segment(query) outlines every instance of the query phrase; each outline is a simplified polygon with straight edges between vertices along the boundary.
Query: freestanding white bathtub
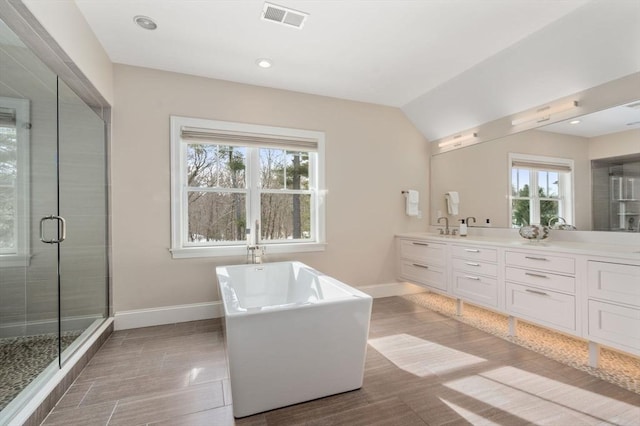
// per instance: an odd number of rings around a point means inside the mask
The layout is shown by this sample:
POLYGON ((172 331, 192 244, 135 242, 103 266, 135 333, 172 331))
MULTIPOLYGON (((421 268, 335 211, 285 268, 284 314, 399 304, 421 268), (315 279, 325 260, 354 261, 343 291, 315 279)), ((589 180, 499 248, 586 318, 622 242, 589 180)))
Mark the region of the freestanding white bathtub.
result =
POLYGON ((362 386, 372 300, 370 296, 337 280, 322 274, 300 262, 280 262, 257 265, 253 264, 217 267, 216 271, 225 313, 225 335, 229 360, 234 417, 241 417, 305 401, 356 389, 362 386))

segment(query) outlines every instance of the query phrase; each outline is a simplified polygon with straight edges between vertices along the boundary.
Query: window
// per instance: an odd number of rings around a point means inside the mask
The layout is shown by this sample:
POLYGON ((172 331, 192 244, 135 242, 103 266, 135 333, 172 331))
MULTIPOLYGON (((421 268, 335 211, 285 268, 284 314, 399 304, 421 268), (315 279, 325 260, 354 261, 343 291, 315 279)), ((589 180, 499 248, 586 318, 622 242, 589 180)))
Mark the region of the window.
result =
POLYGON ((0 97, 0 262, 0 266, 28 266, 30 257, 29 238, 29 132, 29 101, 25 99, 19 99, 0 97))
POLYGON ((324 250, 323 158, 324 136, 321 132, 171 116, 172 204, 172 254, 174 258, 226 255, 245 255, 247 243, 259 242, 270 253, 324 250))
POLYGON ((573 204, 573 160, 517 154, 510 154, 510 207, 511 227, 516 228, 530 224, 537 224, 548 225, 550 220, 555 219, 565 221, 570 224, 574 223, 573 204))

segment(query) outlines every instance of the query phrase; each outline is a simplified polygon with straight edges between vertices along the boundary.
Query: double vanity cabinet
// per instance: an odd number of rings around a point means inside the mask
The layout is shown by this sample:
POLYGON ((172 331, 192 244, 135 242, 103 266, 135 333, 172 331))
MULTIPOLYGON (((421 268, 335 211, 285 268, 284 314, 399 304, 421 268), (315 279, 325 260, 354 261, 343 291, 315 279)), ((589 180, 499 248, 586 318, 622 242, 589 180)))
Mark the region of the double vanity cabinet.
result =
POLYGON ((398 279, 422 286, 427 289, 457 299, 458 314, 462 314, 463 303, 467 302, 509 316, 509 333, 514 334, 519 319, 589 341, 589 364, 597 367, 600 344, 638 356, 640 352, 640 249, 627 246, 600 246, 592 244, 563 242, 551 243, 532 243, 485 237, 452 237, 421 233, 397 235, 398 279))

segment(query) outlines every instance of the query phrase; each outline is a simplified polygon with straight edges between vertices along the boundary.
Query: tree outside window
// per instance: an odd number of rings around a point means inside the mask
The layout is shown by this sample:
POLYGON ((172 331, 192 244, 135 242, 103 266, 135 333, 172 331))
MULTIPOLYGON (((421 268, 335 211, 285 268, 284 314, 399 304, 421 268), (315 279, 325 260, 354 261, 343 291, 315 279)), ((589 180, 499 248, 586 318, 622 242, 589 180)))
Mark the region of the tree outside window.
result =
MULTIPOLYGON (((247 244, 248 238, 255 242, 255 232, 259 229, 258 242, 263 245, 278 244, 284 251, 286 244, 315 243, 323 244, 324 224, 321 198, 321 142, 324 136, 317 132, 291 130, 292 135, 286 134, 289 129, 270 128, 245 124, 172 117, 172 180, 173 184, 172 209, 172 252, 180 257, 193 257, 189 255, 180 255, 179 251, 190 248, 218 247, 217 255, 240 252, 231 248, 247 244), (254 129, 284 131, 285 135, 257 134, 247 132, 254 129), (189 122, 199 126, 190 127, 189 122)), ((308 245, 307 250, 315 250, 308 245)))

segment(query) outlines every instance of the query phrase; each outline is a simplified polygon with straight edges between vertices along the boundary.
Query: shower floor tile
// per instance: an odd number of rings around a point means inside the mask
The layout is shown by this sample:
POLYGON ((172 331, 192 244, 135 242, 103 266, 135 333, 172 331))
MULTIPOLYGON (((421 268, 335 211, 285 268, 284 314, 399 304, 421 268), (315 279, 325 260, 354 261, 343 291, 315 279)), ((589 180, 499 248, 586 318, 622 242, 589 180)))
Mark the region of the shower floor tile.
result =
MULTIPOLYGON (((5 338, 0 338, 0 412, 28 385, 46 368, 53 362, 57 360, 58 354, 58 338, 57 333, 5 338)), ((65 333, 62 338, 63 348, 67 346, 80 335, 82 331, 65 333)))

